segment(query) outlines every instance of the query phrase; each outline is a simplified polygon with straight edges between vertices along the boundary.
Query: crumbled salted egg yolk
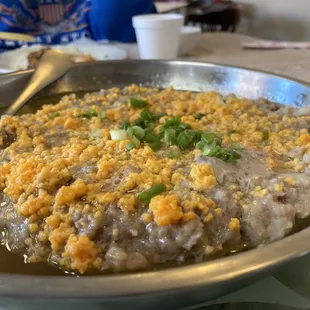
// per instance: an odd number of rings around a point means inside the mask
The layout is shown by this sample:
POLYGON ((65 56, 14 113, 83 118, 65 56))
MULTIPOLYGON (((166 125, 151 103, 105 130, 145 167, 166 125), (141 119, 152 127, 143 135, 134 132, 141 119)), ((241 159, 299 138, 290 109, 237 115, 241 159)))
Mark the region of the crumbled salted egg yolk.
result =
POLYGON ((183 212, 178 202, 178 197, 175 195, 168 195, 166 196, 162 195, 158 195, 152 199, 150 204, 149 206, 154 216, 155 223, 159 226, 166 226, 172 224, 177 224, 181 220, 183 216, 183 212))
POLYGON ((193 183, 195 189, 200 190, 209 190, 216 186, 217 183, 214 171, 212 167, 208 164, 198 164, 200 165, 193 164, 190 173, 190 178, 192 179, 193 183))
POLYGON ((56 196, 55 200, 57 204, 65 204, 73 201, 83 196, 87 193, 89 189, 87 185, 81 180, 78 180, 75 182, 70 186, 62 186, 59 190, 56 196))
POLYGON ((97 255, 97 250, 94 242, 90 240, 87 236, 83 235, 79 236, 76 236, 72 234, 69 238, 67 243, 65 247, 65 252, 61 255, 64 257, 69 257, 71 260, 71 268, 74 270, 79 270, 82 274, 86 272, 91 267, 95 260, 97 255))

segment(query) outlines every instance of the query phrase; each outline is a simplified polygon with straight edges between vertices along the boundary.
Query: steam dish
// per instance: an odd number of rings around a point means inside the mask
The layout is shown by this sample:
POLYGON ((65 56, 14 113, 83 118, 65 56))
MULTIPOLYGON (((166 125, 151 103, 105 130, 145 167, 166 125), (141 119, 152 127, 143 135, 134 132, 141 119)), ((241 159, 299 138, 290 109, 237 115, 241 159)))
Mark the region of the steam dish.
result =
POLYGON ((309 193, 310 136, 308 130, 310 108, 293 108, 263 100, 240 99, 233 95, 225 96, 215 92, 181 92, 169 87, 163 90, 132 85, 124 88, 114 88, 85 95, 82 99, 73 94, 66 96, 56 105, 46 105, 36 113, 2 118, 0 122, 1 138, 1 151, 0 182, 2 193, 0 213, 0 226, 3 232, 3 241, 13 250, 23 255, 31 263, 42 261, 51 263, 66 271, 79 274, 136 271, 200 262, 269 243, 282 238, 292 231, 296 218, 304 219, 310 216, 309 193))

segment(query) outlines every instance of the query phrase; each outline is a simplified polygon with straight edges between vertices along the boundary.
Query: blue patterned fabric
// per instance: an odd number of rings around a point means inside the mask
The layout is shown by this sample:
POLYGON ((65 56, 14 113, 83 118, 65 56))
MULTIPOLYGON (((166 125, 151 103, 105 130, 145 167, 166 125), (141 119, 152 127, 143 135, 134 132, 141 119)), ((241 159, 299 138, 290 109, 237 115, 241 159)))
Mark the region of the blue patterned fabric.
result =
MULTIPOLYGON (((96 40, 103 39, 124 42, 130 42, 135 41, 135 36, 131 21, 133 15, 152 13, 156 11, 152 0, 2 0, 0 3, 0 31, 5 31, 23 33, 34 35, 36 39, 35 43, 48 44, 54 44, 67 43, 78 39, 82 37, 90 37, 96 40)), ((0 48, 9 49, 21 46, 22 42, 6 40, 0 40, 0 48)))

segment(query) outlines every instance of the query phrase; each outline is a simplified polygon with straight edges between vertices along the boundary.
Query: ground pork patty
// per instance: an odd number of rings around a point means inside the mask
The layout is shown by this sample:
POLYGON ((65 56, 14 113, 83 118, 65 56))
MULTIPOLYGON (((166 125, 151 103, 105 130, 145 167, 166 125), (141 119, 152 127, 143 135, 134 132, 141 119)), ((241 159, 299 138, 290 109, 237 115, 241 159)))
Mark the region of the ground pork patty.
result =
POLYGON ((163 90, 145 88, 134 85, 121 89, 115 88, 85 95, 81 100, 73 94, 65 97, 56 105, 47 105, 34 114, 1 117, 0 126, 0 184, 1 188, 0 227, 4 241, 13 250, 23 255, 28 262, 46 261, 57 265, 64 270, 77 273, 138 271, 168 264, 173 265, 201 261, 241 249, 244 245, 257 246, 282 238, 292 230, 296 218, 307 218, 310 214, 307 189, 309 185, 310 139, 306 126, 310 119, 308 110, 288 109, 262 101, 254 102, 232 96, 224 97, 214 92, 201 93, 179 92, 170 87, 163 90), (138 195, 156 186, 162 189, 147 199, 138 195), (235 158, 231 160, 226 156, 234 154, 235 158))

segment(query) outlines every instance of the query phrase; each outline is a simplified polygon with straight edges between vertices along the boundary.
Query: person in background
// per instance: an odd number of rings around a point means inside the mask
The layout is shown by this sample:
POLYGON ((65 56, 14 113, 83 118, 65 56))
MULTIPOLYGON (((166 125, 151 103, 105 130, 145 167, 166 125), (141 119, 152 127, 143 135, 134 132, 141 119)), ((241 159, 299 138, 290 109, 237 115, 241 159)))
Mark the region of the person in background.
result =
POLYGON ((107 39, 112 41, 129 42, 133 42, 136 40, 135 33, 132 23, 132 17, 136 15, 156 13, 156 9, 152 0, 92 0, 92 8, 89 12, 89 20, 92 37, 96 40, 100 40, 107 39))
MULTIPOLYGON (((153 0, 2 0, 0 3, 0 31, 22 33, 30 34, 35 36, 35 43, 45 44, 49 45, 56 44, 65 44, 76 40, 83 37, 89 37, 95 40, 104 40, 124 42, 135 42, 135 35, 131 20, 134 15, 155 13, 156 11, 153 0)), ((0 40, 0 48, 5 49, 13 49, 21 46, 23 42, 7 40, 0 40)))

